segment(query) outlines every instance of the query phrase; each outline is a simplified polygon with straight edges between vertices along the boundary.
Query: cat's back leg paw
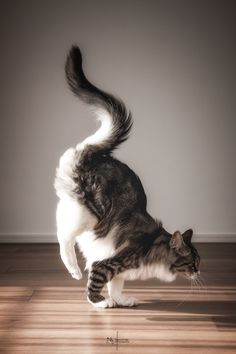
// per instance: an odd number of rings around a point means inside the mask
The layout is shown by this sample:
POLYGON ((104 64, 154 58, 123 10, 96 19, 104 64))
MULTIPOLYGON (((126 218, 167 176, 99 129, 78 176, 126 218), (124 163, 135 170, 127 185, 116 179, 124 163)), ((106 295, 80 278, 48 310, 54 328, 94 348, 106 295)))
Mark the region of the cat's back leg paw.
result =
POLYGON ((137 306, 139 302, 137 298, 133 297, 126 297, 122 296, 117 299, 115 299, 115 301, 117 304, 117 306, 122 307, 133 307, 137 306))
POLYGON ((83 276, 80 270, 81 269, 76 269, 78 270, 74 270, 70 272, 70 273, 72 277, 73 278, 77 280, 79 280, 83 278, 83 276))

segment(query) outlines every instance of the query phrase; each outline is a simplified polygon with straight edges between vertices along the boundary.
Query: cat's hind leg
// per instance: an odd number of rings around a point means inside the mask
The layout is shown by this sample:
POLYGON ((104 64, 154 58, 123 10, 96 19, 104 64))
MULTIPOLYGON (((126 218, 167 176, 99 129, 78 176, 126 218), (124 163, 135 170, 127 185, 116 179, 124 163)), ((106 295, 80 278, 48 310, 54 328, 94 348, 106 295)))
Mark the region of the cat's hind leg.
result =
POLYGON ((57 211, 57 235, 60 246, 60 252, 61 258, 67 269, 73 278, 78 280, 82 278, 82 273, 78 265, 75 251, 75 247, 76 237, 82 233, 87 228, 90 221, 91 221, 88 216, 88 212, 76 201, 70 198, 66 198, 60 200, 58 204, 57 211))
POLYGON ((60 247, 60 255, 62 260, 68 271, 71 275, 73 278, 78 280, 82 279, 82 273, 78 265, 75 250, 75 240, 73 236, 71 239, 66 239, 68 238, 62 239, 62 237, 59 241, 60 247))

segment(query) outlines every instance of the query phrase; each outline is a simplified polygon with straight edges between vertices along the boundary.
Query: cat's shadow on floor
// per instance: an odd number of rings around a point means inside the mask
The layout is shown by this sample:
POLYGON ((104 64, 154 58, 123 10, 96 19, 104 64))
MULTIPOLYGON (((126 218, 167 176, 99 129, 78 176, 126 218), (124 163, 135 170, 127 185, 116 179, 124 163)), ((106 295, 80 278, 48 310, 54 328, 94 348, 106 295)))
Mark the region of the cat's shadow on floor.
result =
POLYGON ((176 321, 180 324, 184 322, 189 323, 196 322, 200 324, 212 321, 219 330, 227 329, 228 330, 236 330, 236 301, 215 301, 212 299, 207 300, 195 301, 190 300, 183 302, 179 301, 149 300, 145 300, 145 302, 140 302, 138 306, 133 308, 133 311, 143 311, 147 312, 152 311, 156 313, 151 316, 146 316, 147 320, 151 322, 170 323, 176 321))

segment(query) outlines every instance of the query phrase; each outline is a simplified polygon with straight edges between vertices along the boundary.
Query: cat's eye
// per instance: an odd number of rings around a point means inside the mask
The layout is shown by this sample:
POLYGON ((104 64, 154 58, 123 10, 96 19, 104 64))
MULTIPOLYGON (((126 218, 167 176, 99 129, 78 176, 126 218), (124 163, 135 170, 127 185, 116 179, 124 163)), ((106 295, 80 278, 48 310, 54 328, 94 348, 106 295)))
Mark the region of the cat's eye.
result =
POLYGON ((185 267, 189 265, 186 261, 185 263, 179 264, 178 267, 181 267, 179 268, 184 267, 185 267))

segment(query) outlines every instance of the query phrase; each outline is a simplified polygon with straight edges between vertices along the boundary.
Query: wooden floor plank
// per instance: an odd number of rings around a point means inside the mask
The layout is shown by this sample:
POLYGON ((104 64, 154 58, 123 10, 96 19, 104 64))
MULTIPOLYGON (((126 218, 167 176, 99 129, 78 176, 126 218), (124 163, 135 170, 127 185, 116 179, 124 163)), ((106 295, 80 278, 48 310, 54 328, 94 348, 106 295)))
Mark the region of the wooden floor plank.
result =
MULTIPOLYGON (((86 276, 79 282, 70 278, 60 261, 58 246, 54 244, 48 245, 7 245, 0 245, 0 264, 2 268, 0 276, 0 353, 6 354, 49 353, 64 353, 68 354, 81 353, 97 354, 106 353, 138 354, 142 353, 169 354, 190 354, 200 353, 213 354, 236 353, 236 245, 227 245, 203 244, 198 247, 203 259, 201 271, 206 285, 200 289, 191 289, 189 283, 184 279, 178 279, 175 283, 169 284, 161 283, 156 280, 127 282, 125 293, 139 298, 140 304, 137 308, 95 309, 87 302, 85 290, 86 276), (118 349, 115 342, 118 330, 118 349)), ((85 265, 80 256, 80 265, 85 265)))

